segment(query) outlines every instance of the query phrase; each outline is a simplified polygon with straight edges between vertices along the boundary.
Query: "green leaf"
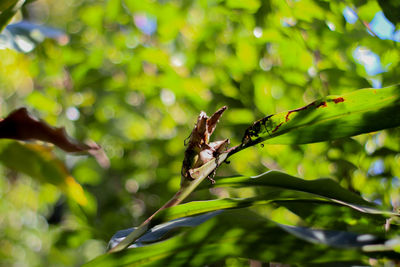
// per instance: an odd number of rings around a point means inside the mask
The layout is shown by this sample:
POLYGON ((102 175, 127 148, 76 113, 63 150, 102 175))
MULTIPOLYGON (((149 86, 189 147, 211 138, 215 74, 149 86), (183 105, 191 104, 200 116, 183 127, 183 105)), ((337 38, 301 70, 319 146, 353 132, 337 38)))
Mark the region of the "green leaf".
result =
MULTIPOLYGON (((341 187, 331 179, 323 179, 311 181, 307 181, 278 172, 270 172, 259 176, 262 177, 258 179, 252 178, 245 178, 239 177, 222 179, 221 184, 241 187, 251 185, 261 186, 259 185, 279 187, 291 190, 276 190, 271 194, 262 194, 255 198, 230 199, 232 198, 213 200, 192 202, 162 210, 153 220, 153 222, 164 222, 180 218, 218 210, 236 208, 249 207, 259 205, 276 204, 285 206, 289 204, 293 207, 306 205, 310 208, 310 204, 321 205, 335 205, 339 204, 351 208, 356 211, 356 218, 360 217, 357 212, 370 214, 375 219, 379 218, 379 225, 390 215, 397 215, 390 212, 367 207, 365 205, 373 206, 373 204, 368 202, 357 195, 341 187), (318 188, 326 188, 329 190, 323 190, 322 193, 318 192, 318 188), (322 201, 320 196, 330 199, 330 201, 322 201), (330 189, 336 197, 329 193, 330 189), (256 184, 252 182, 258 180, 256 184), (293 192, 297 190, 302 192, 293 192)), ((355 220, 354 213, 343 219, 355 220)), ((339 211, 335 214, 345 214, 345 211, 339 211)), ((335 211, 340 208, 336 206, 332 209, 335 211)), ((141 242, 142 237, 140 237, 137 242, 141 242)), ((307 210, 308 214, 314 210, 307 210)))
MULTIPOLYGON (((386 221, 390 215, 394 215, 393 213, 376 209, 369 208, 368 210, 364 210, 353 208, 328 201, 321 201, 305 199, 299 199, 297 200, 278 200, 273 202, 279 207, 283 207, 300 217, 302 225, 306 225, 308 227, 349 231, 374 234, 378 236, 383 235, 382 228, 382 222, 386 221)), ((275 220, 275 216, 271 216, 271 220, 275 220)))
POLYGON ((306 199, 304 195, 294 191, 291 198, 285 191, 283 194, 276 194, 264 195, 252 198, 227 198, 214 200, 200 201, 193 201, 163 210, 155 219, 163 222, 183 217, 191 216, 203 213, 217 210, 248 207, 266 205, 276 204, 287 207, 296 211, 306 212, 307 214, 300 217, 309 216, 311 212, 315 214, 315 210, 309 208, 325 205, 332 206, 332 209, 339 210, 340 205, 341 206, 352 209, 357 212, 374 215, 381 215, 380 219, 382 220, 391 215, 398 215, 392 212, 375 208, 342 202, 340 203, 333 201, 322 200, 317 197, 310 194, 306 199))
MULTIPOLYGON (((170 232, 174 231, 175 233, 178 228, 189 227, 194 227, 204 222, 220 213, 221 211, 211 212, 196 216, 180 218, 172 221, 157 225, 143 235, 139 238, 130 246, 128 248, 141 246, 159 241, 166 235, 170 232)), ((112 248, 114 247, 137 228, 130 228, 119 231, 115 234, 113 236, 109 242, 108 248, 112 248)))
POLYGON ((177 206, 171 207, 162 211, 156 218, 160 219, 163 221, 167 221, 183 217, 191 216, 203 213, 222 209, 239 208, 272 203, 273 200, 263 200, 255 198, 242 198, 238 199, 230 198, 225 198, 223 199, 212 200, 202 201, 194 201, 183 204, 177 206))
POLYGON ((352 260, 362 263, 363 254, 360 248, 366 244, 370 244, 373 240, 373 236, 365 242, 361 242, 363 235, 340 231, 328 231, 311 229, 299 227, 288 227, 284 225, 278 225, 246 209, 237 209, 239 210, 226 211, 201 224, 165 241, 122 251, 117 253, 102 255, 84 266, 121 266, 125 265, 136 266, 202 266, 230 257, 242 257, 255 259, 267 262, 276 261, 287 263, 316 263, 348 261, 352 260), (333 247, 344 247, 347 249, 338 249, 333 247), (305 239, 314 242, 313 245, 305 239))
POLYGON ((348 232, 344 232, 332 230, 322 230, 312 229, 304 227, 298 227, 280 224, 278 225, 288 232, 304 240, 306 240, 312 243, 316 243, 325 244, 334 247, 344 247, 342 248, 351 247, 355 247, 362 246, 371 242, 374 242, 378 239, 372 235, 367 234, 363 235, 358 235, 354 233, 348 232))
POLYGON ((328 178, 324 178, 313 180, 306 180, 289 175, 288 174, 276 171, 270 171, 260 175, 252 177, 238 177, 218 179, 214 187, 226 187, 261 186, 276 187, 284 189, 295 190, 314 194, 331 200, 340 203, 362 210, 368 207, 374 206, 374 204, 364 199, 360 196, 342 187, 336 182, 333 180, 328 178))
POLYGON ((19 1, 17 0, 4 0, 0 2, 0 12, 2 12, 6 10, 17 3, 19 1))
POLYGON ((380 89, 363 89, 339 96, 329 96, 313 102, 306 106, 297 109, 268 116, 256 122, 250 127, 246 131, 243 141, 242 148, 248 147, 264 141, 269 144, 303 144, 337 139, 399 126, 400 124, 400 117, 398 113, 400 109, 400 85, 396 85, 380 89))
POLYGON ((389 20, 395 25, 398 23, 400 23, 400 2, 396 0, 378 0, 378 2, 384 13, 385 17, 389 20))
POLYGON ((83 189, 69 173, 63 163, 55 157, 50 148, 35 144, 24 144, 14 141, 6 142, 2 140, 3 145, 0 150, 0 162, 7 167, 14 170, 25 174, 41 182, 49 183, 58 186, 65 194, 78 203, 84 207, 88 202, 83 189))
POLYGON ((0 11, 0 32, 2 31, 19 9, 24 4, 25 0, 9 0, 2 3, 1 2, 0 11))

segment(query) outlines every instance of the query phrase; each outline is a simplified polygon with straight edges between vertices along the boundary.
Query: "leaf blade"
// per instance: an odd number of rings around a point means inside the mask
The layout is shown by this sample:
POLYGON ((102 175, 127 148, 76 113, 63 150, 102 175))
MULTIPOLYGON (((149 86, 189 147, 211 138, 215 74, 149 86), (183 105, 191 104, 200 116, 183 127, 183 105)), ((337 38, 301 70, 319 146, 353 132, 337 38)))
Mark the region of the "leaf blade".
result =
POLYGON ((83 188, 69 173, 62 161, 55 157, 51 150, 47 147, 35 144, 24 144, 13 140, 2 145, 0 149, 0 162, 5 166, 18 172, 23 173, 41 182, 53 184, 63 191, 67 196, 82 206, 86 206, 88 202, 83 188), (25 159, 22 162, 21 159, 25 159))
POLYGON ((270 144, 301 144, 318 142, 336 139, 389 128, 400 126, 400 117, 396 114, 400 107, 400 85, 395 85, 380 89, 363 89, 339 96, 328 96, 297 109, 268 116, 256 122, 246 130, 241 149, 263 142, 270 144))
POLYGON ((283 226, 270 221, 246 209, 224 211, 224 212, 168 240, 111 254, 102 255, 84 266, 121 266, 125 265, 136 266, 202 266, 229 257, 241 257, 257 259, 263 261, 279 261, 287 263, 311 263, 354 260, 360 262, 364 254, 360 248, 369 242, 362 243, 357 240, 358 235, 350 232, 317 230, 305 228, 289 228, 296 231, 297 237, 291 233, 283 226), (317 232, 320 236, 325 234, 331 238, 327 240, 309 238, 317 232), (339 236, 344 243, 336 242, 335 235, 339 236), (328 247, 329 243, 334 243, 336 247, 328 247), (309 253, 302 253, 305 248, 309 253), (310 243, 307 238, 315 244, 310 243))
POLYGON ((370 207, 372 207, 376 205, 364 199, 360 196, 343 188, 333 180, 328 178, 324 178, 313 180, 306 180, 278 171, 269 171, 257 176, 251 177, 242 177, 224 178, 218 179, 217 183, 213 186, 217 187, 236 186, 269 186, 292 190, 296 190, 313 194, 339 202, 370 207))
POLYGON ((89 145, 80 143, 68 136, 64 128, 56 128, 49 125, 43 121, 35 118, 29 114, 26 108, 19 108, 11 113, 4 119, 0 121, 0 139, 2 138, 20 140, 31 140, 33 139, 51 143, 59 147, 67 152, 79 152, 91 150, 99 150, 100 148, 97 144, 93 143, 89 145))

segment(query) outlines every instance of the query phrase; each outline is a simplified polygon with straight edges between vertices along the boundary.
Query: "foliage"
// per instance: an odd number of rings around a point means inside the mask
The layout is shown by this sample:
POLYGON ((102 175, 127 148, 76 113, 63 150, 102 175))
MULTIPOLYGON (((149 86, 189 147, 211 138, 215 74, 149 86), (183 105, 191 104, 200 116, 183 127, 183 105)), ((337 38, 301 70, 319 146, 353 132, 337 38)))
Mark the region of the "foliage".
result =
POLYGON ((0 265, 72 266, 84 263, 107 266, 134 263, 158 266, 191 264, 195 266, 210 263, 231 266, 249 265, 247 259, 307 265, 337 261, 378 265, 398 257, 398 220, 396 216, 399 203, 399 131, 398 124, 399 86, 399 45, 395 37, 383 40, 368 26, 380 10, 393 22, 397 23, 392 1, 323 1, 319 0, 281 1, 166 1, 134 0, 50 1, 41 0, 21 6, 31 1, 3 1, 0 5, 0 26, 5 27, 14 12, 14 20, 23 18, 36 27, 23 25, 26 31, 12 32, 14 21, 0 33, 11 40, 30 40, 32 49, 24 50, 12 45, 0 46, 0 93, 2 118, 22 106, 51 125, 62 127, 78 140, 93 140, 103 148, 110 161, 103 155, 69 154, 42 144, 0 140, 0 197, 1 218, 0 265), (201 109, 210 113, 225 105, 229 107, 214 134, 214 140, 230 139, 231 144, 247 148, 229 156, 230 163, 219 166, 214 186, 205 180, 186 203, 164 210, 155 217, 151 224, 165 230, 163 223, 170 222, 172 226, 165 232, 156 232, 145 246, 104 255, 108 241, 118 230, 139 225, 178 191, 185 148, 184 144, 201 109), (368 71, 366 56, 379 59, 375 73, 368 71), (355 23, 347 22, 343 15, 349 8, 356 16, 355 23), (49 38, 30 39, 36 28, 49 38), (47 29, 59 29, 54 37, 47 29), (187 225, 177 224, 183 216, 187 225), (238 178, 221 178, 239 174, 238 178))

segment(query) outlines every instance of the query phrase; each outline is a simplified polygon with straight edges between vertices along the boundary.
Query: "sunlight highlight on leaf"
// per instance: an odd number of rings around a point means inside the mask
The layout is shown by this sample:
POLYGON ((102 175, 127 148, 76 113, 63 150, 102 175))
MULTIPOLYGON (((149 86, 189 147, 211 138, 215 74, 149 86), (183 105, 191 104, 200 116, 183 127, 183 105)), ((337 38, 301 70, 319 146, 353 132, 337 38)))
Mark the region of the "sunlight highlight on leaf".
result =
POLYGON ((246 130, 245 136, 243 137, 242 146, 245 148, 265 141, 268 144, 301 144, 326 141, 399 126, 400 124, 400 117, 396 115, 400 107, 400 85, 393 86, 380 89, 363 89, 339 96, 330 96, 313 102, 303 107, 289 111, 268 116, 256 122, 246 130))
POLYGON ((78 183, 76 181, 72 176, 67 176, 65 179, 66 185, 66 189, 65 189, 67 193, 71 198, 82 206, 86 206, 88 202, 83 189, 81 185, 78 183))

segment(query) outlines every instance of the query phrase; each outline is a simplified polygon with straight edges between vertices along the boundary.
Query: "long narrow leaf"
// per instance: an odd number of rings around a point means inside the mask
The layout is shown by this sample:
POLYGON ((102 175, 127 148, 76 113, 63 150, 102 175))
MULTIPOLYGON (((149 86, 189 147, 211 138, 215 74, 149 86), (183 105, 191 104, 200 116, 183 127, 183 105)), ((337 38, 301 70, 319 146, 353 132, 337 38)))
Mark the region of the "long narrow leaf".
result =
POLYGON ((310 193, 348 205, 358 206, 358 208, 362 209, 366 206, 370 207, 375 205, 374 204, 364 199, 360 196, 342 187, 336 182, 333 180, 328 178, 324 178, 313 180, 306 180, 292 176, 282 172, 276 171, 268 171, 267 173, 252 177, 244 177, 222 178, 218 179, 216 184, 212 185, 216 187, 237 186, 267 186, 300 191, 310 193))
POLYGON ((344 206, 352 209, 357 212, 375 215, 381 215, 381 219, 383 220, 388 217, 398 215, 392 212, 375 208, 356 205, 352 205, 347 203, 339 203, 327 200, 322 200, 311 196, 305 199, 301 196, 295 198, 291 198, 278 196, 270 198, 263 196, 259 197, 253 198, 227 198, 214 200, 200 201, 194 201, 169 208, 162 211, 156 218, 163 222, 183 217, 190 216, 223 209, 228 209, 248 207, 275 204, 286 206, 292 206, 297 204, 301 206, 320 205, 329 205, 337 207, 344 206))
POLYGON ((400 126, 400 85, 395 85, 380 89, 363 89, 339 96, 328 96, 303 107, 293 110, 272 115, 255 122, 252 126, 248 128, 243 139, 242 149, 264 141, 269 144, 303 144, 331 140, 380 130, 400 126))
POLYGON ((1 9, 0 12, 0 33, 4 28, 9 22, 16 13, 22 6, 24 4, 25 0, 12 0, 10 1, 5 1, 7 2, 1 4, 2 11, 1 9))
POLYGON ((313 263, 351 261, 360 262, 364 254, 360 248, 368 244, 377 244, 377 239, 369 235, 367 240, 365 235, 341 231, 328 231, 294 227, 289 228, 276 224, 246 209, 239 209, 224 212, 205 222, 188 230, 181 234, 165 241, 101 256, 85 265, 88 266, 203 266, 228 257, 242 257, 256 259, 267 262, 272 261, 277 261, 285 263, 313 263), (343 247, 346 249, 338 249, 333 247, 343 247), (303 253, 306 249, 307 253, 303 253))
MULTIPOLYGON (((193 227, 198 225, 210 219, 218 214, 223 211, 215 211, 196 216, 179 218, 156 226, 151 229, 139 238, 130 246, 127 248, 131 248, 143 246, 147 243, 153 243, 161 240, 166 235, 171 231, 175 231, 180 228, 187 227, 193 227)), ((119 244, 118 243, 136 229, 134 228, 130 228, 119 231, 115 234, 114 234, 109 243, 108 247, 112 248, 119 244)))
POLYGON ((56 128, 49 125, 45 122, 34 117, 28 112, 26 108, 20 108, 15 110, 0 122, 0 139, 4 138, 8 139, 23 140, 38 140, 48 142, 53 144, 68 152, 81 152, 100 149, 100 147, 94 143, 90 145, 84 144, 77 141, 68 136, 64 128, 56 128))

